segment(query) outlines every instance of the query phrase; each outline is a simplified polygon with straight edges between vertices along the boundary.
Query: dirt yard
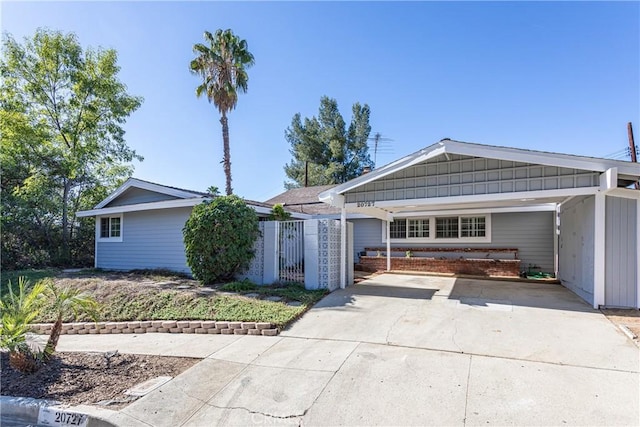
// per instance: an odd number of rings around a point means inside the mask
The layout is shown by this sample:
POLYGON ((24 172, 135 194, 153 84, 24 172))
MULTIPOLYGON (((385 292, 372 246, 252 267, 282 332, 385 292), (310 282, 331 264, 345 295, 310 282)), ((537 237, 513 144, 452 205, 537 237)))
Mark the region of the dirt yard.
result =
POLYGON ((603 309, 602 311, 610 321, 617 325, 624 325, 636 335, 634 342, 640 347, 640 310, 620 309, 603 309))
POLYGON ((113 401, 105 407, 113 409, 121 408, 135 399, 123 394, 126 390, 140 383, 159 376, 169 376, 174 377, 197 363, 200 359, 127 354, 116 354, 107 359, 103 353, 58 353, 38 371, 32 374, 21 374, 10 367, 8 363, 8 353, 0 352, 2 395, 17 397, 29 397, 52 400, 71 405, 84 404, 96 404, 100 402, 113 401))

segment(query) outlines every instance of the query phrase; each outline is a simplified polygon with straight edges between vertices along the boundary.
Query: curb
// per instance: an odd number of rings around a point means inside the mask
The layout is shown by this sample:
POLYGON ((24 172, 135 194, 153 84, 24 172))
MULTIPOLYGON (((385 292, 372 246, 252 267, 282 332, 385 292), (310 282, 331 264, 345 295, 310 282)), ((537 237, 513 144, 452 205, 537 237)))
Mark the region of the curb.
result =
POLYGON ((56 413, 67 414, 76 414, 85 417, 87 427, 115 427, 115 425, 104 420, 79 411, 69 410, 58 406, 59 402, 51 400, 45 400, 23 397, 0 396, 0 411, 2 424, 13 425, 44 425, 39 423, 42 411, 52 412, 54 417, 56 413))
MULTIPOLYGON (((279 329, 272 324, 267 322, 203 321, 181 321, 156 320, 150 321, 104 322, 89 322, 63 323, 61 333, 69 335, 100 334, 132 334, 155 333, 180 333, 240 335, 273 336, 279 335, 279 329)), ((38 323, 30 325, 31 331, 37 334, 50 334, 54 323, 38 323)))

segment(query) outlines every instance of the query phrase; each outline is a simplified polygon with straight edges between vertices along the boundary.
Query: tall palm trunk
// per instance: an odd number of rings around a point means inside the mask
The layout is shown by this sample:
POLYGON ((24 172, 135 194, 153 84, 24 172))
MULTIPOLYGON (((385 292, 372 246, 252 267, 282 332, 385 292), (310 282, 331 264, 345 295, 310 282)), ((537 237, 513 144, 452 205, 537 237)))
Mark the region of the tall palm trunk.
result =
POLYGON ((230 152, 229 137, 228 120, 225 112, 223 110, 220 121, 222 125, 223 141, 223 165, 226 178, 226 194, 231 195, 233 191, 231 185, 232 178, 231 177, 231 169, 230 152))

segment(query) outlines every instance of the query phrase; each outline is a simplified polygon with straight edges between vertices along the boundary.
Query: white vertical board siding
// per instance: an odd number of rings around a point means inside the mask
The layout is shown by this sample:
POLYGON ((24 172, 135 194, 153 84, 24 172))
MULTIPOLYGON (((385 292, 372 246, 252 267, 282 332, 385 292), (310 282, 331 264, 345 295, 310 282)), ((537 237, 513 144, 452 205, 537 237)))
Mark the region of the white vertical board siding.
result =
POLYGON ((638 246, 637 237, 637 200, 607 196, 606 201, 605 262, 605 306, 632 308, 637 307, 637 276, 638 272, 637 257, 638 246))
POLYGON ((97 268, 119 270, 146 269, 167 269, 190 274, 190 270, 186 263, 186 258, 182 230, 191 212, 192 207, 178 208, 124 213, 122 221, 122 242, 97 242, 97 268))
POLYGON ((574 292, 589 303, 593 304, 594 292, 594 257, 595 217, 595 196, 577 197, 561 206, 560 217, 559 264, 559 277, 563 285, 574 292))
MULTIPOLYGON (((408 242, 392 243, 393 247, 435 247, 458 248, 517 248, 522 267, 525 270, 530 264, 540 267, 541 271, 554 273, 554 256, 553 229, 555 212, 551 211, 541 212, 499 213, 491 214, 491 242, 471 243, 441 243, 436 240, 428 243, 412 243, 408 242)), ((354 225, 354 251, 356 256, 367 247, 384 247, 385 243, 382 238, 382 221, 375 219, 356 219, 351 221, 354 225)))

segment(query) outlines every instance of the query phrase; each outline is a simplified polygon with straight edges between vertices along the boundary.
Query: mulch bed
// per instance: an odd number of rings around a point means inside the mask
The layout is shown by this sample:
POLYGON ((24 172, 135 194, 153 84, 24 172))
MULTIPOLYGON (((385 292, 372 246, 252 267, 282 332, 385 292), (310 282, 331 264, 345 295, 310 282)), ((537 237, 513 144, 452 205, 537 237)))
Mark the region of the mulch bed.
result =
POLYGON ((117 409, 126 405, 128 396, 122 394, 128 389, 139 383, 160 376, 176 376, 196 363, 201 359, 129 354, 117 354, 111 357, 109 364, 103 353, 80 353, 64 352, 56 353, 51 360, 38 371, 32 374, 22 374, 9 367, 8 352, 0 352, 1 370, 1 395, 56 400, 64 404, 74 405, 81 404, 95 404, 101 401, 111 400, 122 401, 107 407, 117 409))

